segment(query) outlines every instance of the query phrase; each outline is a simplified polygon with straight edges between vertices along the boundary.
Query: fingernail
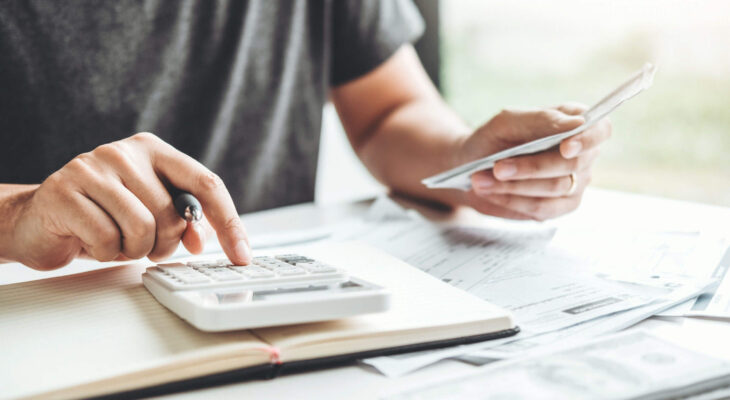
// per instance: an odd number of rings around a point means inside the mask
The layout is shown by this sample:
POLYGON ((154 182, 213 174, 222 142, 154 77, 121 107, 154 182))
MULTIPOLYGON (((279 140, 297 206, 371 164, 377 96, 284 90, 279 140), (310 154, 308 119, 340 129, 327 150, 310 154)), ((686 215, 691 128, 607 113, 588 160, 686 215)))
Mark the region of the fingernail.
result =
POLYGON ((567 150, 566 148, 565 156, 569 158, 575 157, 581 151, 582 147, 582 143, 579 141, 571 141, 566 144, 567 150))
POLYGON ((248 244, 245 240, 240 240, 236 245, 234 249, 237 259, 242 260, 248 263, 251 261, 251 252, 250 248, 248 244))
POLYGON ((517 171, 517 165, 512 161, 504 161, 497 164, 494 171, 498 178, 507 178, 515 175, 517 171))

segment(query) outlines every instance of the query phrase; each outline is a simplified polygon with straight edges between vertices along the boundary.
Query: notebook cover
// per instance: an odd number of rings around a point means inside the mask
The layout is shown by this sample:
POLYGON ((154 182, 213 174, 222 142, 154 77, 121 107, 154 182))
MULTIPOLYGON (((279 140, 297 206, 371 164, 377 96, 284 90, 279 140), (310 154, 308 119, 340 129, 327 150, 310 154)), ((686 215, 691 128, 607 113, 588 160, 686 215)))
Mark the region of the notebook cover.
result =
POLYGON ((351 364, 361 359, 420 351, 474 343, 503 338, 515 335, 520 331, 519 327, 506 330, 459 338, 442 340, 346 354, 296 361, 280 364, 269 364, 243 368, 154 386, 122 392, 93 397, 90 399, 134 399, 176 393, 256 379, 271 379, 277 376, 351 364))

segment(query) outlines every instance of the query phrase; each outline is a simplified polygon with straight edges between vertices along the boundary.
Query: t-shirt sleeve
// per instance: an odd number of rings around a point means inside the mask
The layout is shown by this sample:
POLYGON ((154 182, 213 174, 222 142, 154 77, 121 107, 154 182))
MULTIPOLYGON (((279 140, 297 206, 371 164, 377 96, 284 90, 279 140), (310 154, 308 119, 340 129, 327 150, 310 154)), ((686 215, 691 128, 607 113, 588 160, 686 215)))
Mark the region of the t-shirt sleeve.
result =
POLYGON ((391 56, 398 48, 407 43, 412 43, 422 35, 424 28, 423 19, 411 0, 335 0, 333 6, 332 59, 330 77, 330 85, 337 86, 364 75, 378 66, 391 56))

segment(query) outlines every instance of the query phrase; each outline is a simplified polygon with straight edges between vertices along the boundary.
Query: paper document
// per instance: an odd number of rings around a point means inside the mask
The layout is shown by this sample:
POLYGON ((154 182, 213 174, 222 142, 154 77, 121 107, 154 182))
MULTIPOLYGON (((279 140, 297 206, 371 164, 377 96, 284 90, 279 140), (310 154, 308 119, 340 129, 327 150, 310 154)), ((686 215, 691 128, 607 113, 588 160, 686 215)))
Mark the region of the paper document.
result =
MULTIPOLYGON (((481 365, 496 360, 514 357, 568 340, 585 340, 603 334, 615 332, 629 327, 686 300, 697 297, 712 281, 704 280, 685 282, 680 280, 670 284, 671 288, 654 288, 664 293, 660 298, 649 304, 587 321, 556 331, 538 334, 524 330, 515 336, 502 339, 444 349, 405 354, 397 356, 384 356, 363 360, 363 362, 374 367, 386 376, 393 377, 401 376, 447 358, 456 358, 474 364, 481 365)), ((654 294, 660 297, 660 292, 654 294)))
POLYGON ((691 316, 701 316, 721 318, 730 318, 730 278, 727 273, 730 268, 730 248, 729 246, 723 257, 718 264, 714 274, 722 279, 710 294, 700 296, 695 302, 690 305, 690 309, 685 312, 684 315, 691 316))
POLYGON ((656 67, 648 63, 628 80, 583 114, 585 121, 582 125, 570 131, 549 136, 495 153, 489 156, 463 165, 423 180, 422 183, 429 188, 451 188, 465 190, 469 190, 471 186, 470 176, 476 172, 492 168, 497 160, 544 151, 557 145, 563 140, 584 131, 606 116, 621 104, 651 86, 656 67))
POLYGON ((726 238, 694 231, 669 231, 665 232, 639 231, 613 231, 602 229, 588 232, 560 229, 553 238, 550 247, 585 259, 592 270, 605 277, 635 281, 640 277, 652 277, 654 280, 672 276, 712 280, 717 281, 716 285, 708 287, 706 292, 697 298, 683 303, 661 313, 660 316, 678 317, 691 315, 704 312, 717 290, 720 282, 724 280, 730 267, 730 241, 726 238))
POLYGON ((471 374, 391 396, 386 399, 514 399, 652 399, 679 398, 720 389, 730 384, 730 363, 685 348, 642 331, 635 331, 618 334, 558 351, 518 360, 498 363, 484 367, 477 374, 471 374))
POLYGON ((657 298, 640 288, 631 287, 590 275, 571 273, 567 276, 562 268, 555 268, 544 251, 554 232, 550 230, 531 232, 486 229, 462 227, 440 227, 424 221, 395 221, 370 227, 354 234, 357 239, 373 245, 442 280, 492 303, 512 311, 522 330, 533 334, 557 330, 604 315, 650 303, 657 298))
POLYGON ((349 231, 349 237, 366 241, 451 284, 496 304, 512 310, 523 332, 508 339, 404 355, 372 358, 363 361, 389 376, 400 376, 445 358, 475 355, 491 359, 509 357, 566 339, 592 337, 626 328, 667 309, 697 296, 712 282, 712 266, 718 256, 716 246, 706 247, 698 232, 596 232, 580 229, 525 227, 521 224, 505 224, 496 229, 437 226, 420 218, 414 219, 401 208, 385 197, 373 205, 373 215, 387 215, 387 221, 373 220, 349 231), (628 296, 625 306, 634 301, 639 305, 611 309, 612 303, 624 295, 628 296), (595 274, 602 274, 605 278, 600 280, 595 274))
POLYGON ((616 332, 634 325, 677 304, 697 296, 712 281, 702 281, 691 284, 679 281, 674 283, 672 289, 664 288, 665 294, 659 300, 646 305, 629 310, 608 315, 582 323, 560 330, 526 338, 520 338, 495 346, 491 346, 487 349, 470 352, 469 355, 491 358, 498 352, 505 358, 521 355, 525 352, 534 351, 544 346, 553 345, 567 339, 572 341, 579 340, 586 340, 603 334, 616 332))

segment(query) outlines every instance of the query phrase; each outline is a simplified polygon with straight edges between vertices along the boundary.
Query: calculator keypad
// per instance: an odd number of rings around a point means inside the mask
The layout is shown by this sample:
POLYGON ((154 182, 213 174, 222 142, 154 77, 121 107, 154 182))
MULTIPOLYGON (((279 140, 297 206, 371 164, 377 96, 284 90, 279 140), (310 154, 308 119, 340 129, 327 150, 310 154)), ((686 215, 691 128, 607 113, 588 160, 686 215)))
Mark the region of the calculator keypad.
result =
POLYGON ((272 283, 305 280, 309 279, 316 280, 345 276, 344 272, 336 268, 304 256, 293 254, 287 254, 274 257, 254 257, 251 264, 246 266, 235 266, 226 259, 216 260, 193 261, 186 263, 173 263, 159 264, 155 267, 149 268, 148 272, 159 281, 174 289, 194 289, 245 284, 251 281, 251 284, 272 283))

